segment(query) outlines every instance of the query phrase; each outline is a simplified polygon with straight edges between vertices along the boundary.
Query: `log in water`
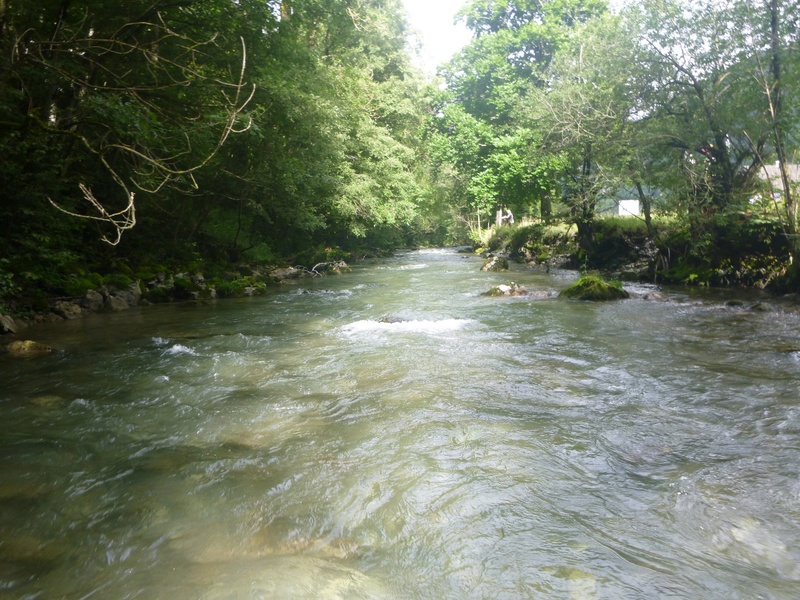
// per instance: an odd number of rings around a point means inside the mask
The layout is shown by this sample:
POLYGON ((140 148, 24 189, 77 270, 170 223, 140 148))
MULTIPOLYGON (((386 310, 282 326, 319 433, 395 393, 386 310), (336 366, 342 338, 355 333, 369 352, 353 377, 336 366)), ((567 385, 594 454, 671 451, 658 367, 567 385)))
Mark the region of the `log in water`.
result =
POLYGON ((351 275, 306 280, 256 299, 151 307, 123 314, 100 315, 28 332, 57 350, 36 360, 0 358, 0 598, 130 599, 377 598, 797 598, 800 582, 800 316, 793 310, 752 311, 710 294, 662 290, 658 302, 641 298, 653 289, 633 286, 633 299, 597 305, 553 298, 575 275, 546 273, 515 265, 509 274, 479 272, 481 260, 446 250, 399 253, 394 259, 357 266, 351 275), (488 288, 514 280, 530 292, 520 297, 484 297, 488 288))

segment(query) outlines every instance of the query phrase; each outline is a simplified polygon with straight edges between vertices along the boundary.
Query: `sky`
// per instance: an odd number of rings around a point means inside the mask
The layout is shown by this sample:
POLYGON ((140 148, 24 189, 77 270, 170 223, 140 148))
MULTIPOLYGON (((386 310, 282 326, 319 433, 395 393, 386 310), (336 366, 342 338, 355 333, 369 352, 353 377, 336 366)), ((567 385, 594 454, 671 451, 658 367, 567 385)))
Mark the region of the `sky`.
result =
MULTIPOLYGON (((402 0, 409 18, 410 27, 416 32, 422 43, 422 47, 418 63, 428 75, 434 75, 437 66, 447 61, 457 52, 468 43, 471 37, 471 33, 462 22, 455 24, 455 15, 465 4, 467 0, 402 0)), ((609 0, 609 6, 614 10, 618 10, 627 0, 609 0)))
POLYGON ((403 0, 408 15, 411 28, 417 32, 423 46, 421 50, 420 65, 428 74, 433 75, 437 66, 447 61, 470 40, 471 32, 461 23, 454 25, 454 18, 459 9, 465 4, 465 0, 403 0))

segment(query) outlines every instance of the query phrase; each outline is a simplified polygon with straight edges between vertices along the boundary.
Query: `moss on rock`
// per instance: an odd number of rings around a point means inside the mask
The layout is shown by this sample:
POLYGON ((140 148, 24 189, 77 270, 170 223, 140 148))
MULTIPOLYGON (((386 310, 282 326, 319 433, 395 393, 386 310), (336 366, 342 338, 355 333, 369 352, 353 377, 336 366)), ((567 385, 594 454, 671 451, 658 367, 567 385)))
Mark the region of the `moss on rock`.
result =
POLYGON ((481 270, 487 272, 492 272, 507 271, 509 268, 509 264, 507 259, 503 257, 497 256, 490 256, 485 262, 481 270))
POLYGON ((13 341, 6 347, 6 351, 13 357, 32 358, 42 356, 50 353, 54 350, 51 347, 41 343, 29 340, 24 340, 20 341, 13 341))
POLYGON ((575 282, 567 288, 561 291, 559 297, 571 299, 591 301, 606 301, 629 298, 629 293, 623 289, 621 283, 617 281, 607 281, 596 275, 583 275, 575 282))

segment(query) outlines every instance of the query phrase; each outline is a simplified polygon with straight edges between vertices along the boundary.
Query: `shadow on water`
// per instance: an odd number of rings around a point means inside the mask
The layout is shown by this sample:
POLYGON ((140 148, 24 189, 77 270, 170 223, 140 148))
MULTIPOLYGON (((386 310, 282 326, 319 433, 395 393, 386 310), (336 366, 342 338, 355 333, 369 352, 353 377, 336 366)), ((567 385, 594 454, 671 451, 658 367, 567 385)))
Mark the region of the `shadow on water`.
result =
POLYGON ((224 301, 201 306, 165 306, 56 325, 40 334, 59 352, 40 361, 0 362, 0 598, 581 598, 795 598, 800 584, 800 398, 800 315, 791 307, 775 305, 769 313, 749 309, 761 296, 726 304, 728 297, 634 285, 632 300, 608 304, 567 303, 553 296, 575 276, 567 272, 545 273, 515 265, 509 274, 481 273, 478 258, 430 249, 358 266, 351 275, 300 282, 264 298, 224 301), (482 293, 511 279, 531 290, 529 296, 491 299, 482 293))

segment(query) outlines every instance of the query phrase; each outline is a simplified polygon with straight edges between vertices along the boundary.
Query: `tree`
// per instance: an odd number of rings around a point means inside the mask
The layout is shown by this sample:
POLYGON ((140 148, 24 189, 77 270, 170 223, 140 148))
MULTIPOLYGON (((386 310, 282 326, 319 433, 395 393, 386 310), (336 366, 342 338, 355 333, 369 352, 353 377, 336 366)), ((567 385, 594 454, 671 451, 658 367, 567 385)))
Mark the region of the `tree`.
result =
POLYGON ((598 196, 602 193, 610 194, 622 185, 621 179, 632 158, 631 120, 637 105, 631 91, 629 71, 633 49, 621 18, 606 14, 578 27, 555 55, 547 72, 550 84, 545 90, 533 84, 526 99, 524 113, 531 122, 545 132, 543 150, 561 156, 563 168, 560 173, 564 200, 569 208, 571 220, 577 225, 579 246, 588 253, 593 244, 593 224, 598 196))
POLYGON ((78 177, 81 196, 89 205, 89 214, 78 207, 78 197, 51 202, 69 214, 89 218, 111 227, 102 238, 113 244, 136 223, 135 193, 152 194, 167 187, 186 191, 195 188, 194 173, 209 162, 233 131, 247 126, 239 118, 253 90, 243 81, 246 47, 239 41, 238 69, 231 61, 215 32, 204 23, 220 24, 228 8, 222 1, 197 8, 189 3, 157 2, 130 2, 122 7, 82 2, 14 3, 4 9, 3 52, 8 59, 2 72, 8 95, 2 101, 8 109, 16 100, 17 110, 5 124, 5 136, 22 131, 40 136, 45 144, 61 147, 61 177, 74 170, 88 169, 78 177), (121 201, 112 200, 122 191, 121 201))
MULTIPOLYGON (((741 30, 743 44, 750 44, 754 65, 754 76, 763 93, 773 147, 779 174, 779 184, 783 201, 783 210, 780 214, 794 259, 800 256, 800 237, 798 233, 798 205, 796 189, 796 183, 791 180, 791 156, 797 152, 796 131, 792 126, 791 115, 796 115, 799 107, 796 100, 799 82, 785 75, 791 70, 796 72, 798 35, 800 23, 796 3, 788 3, 777 0, 766 0, 758 3, 742 2, 737 3, 737 12, 743 16, 741 30), (788 94, 789 89, 796 93, 788 94)), ((766 178, 772 187, 771 174, 765 169, 766 178)))
POLYGON ((605 3, 600 1, 560 0, 537 2, 522 0, 478 0, 468 3, 460 15, 474 32, 473 41, 443 71, 451 96, 445 103, 460 107, 441 110, 433 119, 441 134, 445 128, 456 135, 450 151, 461 157, 450 157, 466 180, 464 186, 473 214, 491 214, 503 204, 536 215, 550 216, 549 204, 555 185, 554 174, 563 157, 541 150, 542 133, 538 126, 520 118, 520 103, 529 88, 545 89, 548 75, 547 69, 557 51, 569 38, 571 30, 605 10, 605 3), (472 132, 473 143, 466 145, 460 142, 466 132, 472 132))
POLYGON ((639 6, 633 20, 638 25, 639 63, 645 67, 650 79, 649 90, 642 89, 647 117, 658 121, 661 151, 669 154, 686 178, 696 212, 711 214, 718 213, 749 198, 759 165, 759 156, 767 143, 768 129, 763 111, 759 110, 760 98, 753 85, 747 54, 738 36, 736 24, 730 17, 733 6, 708 1, 689 3, 673 0, 651 0, 639 6), (743 134, 749 131, 750 139, 743 134))

